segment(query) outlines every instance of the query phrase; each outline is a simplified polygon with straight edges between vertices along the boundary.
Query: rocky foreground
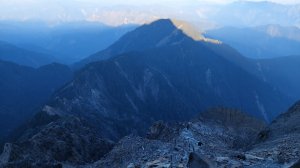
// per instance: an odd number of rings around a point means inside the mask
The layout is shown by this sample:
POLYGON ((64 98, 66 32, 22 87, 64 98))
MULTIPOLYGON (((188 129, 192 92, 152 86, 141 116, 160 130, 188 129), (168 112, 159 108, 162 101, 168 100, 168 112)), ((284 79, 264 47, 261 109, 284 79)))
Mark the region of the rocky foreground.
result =
POLYGON ((92 168, 95 167, 125 167, 129 168, 142 167, 188 167, 192 168, 211 167, 244 167, 263 168, 268 167, 272 168, 291 167, 300 157, 300 131, 299 127, 300 115, 300 102, 294 106, 286 113, 282 115, 270 125, 267 128, 263 123, 245 115, 237 111, 225 109, 214 109, 205 113, 201 114, 199 118, 187 123, 170 125, 159 122, 155 124, 151 128, 147 138, 143 138, 134 136, 128 136, 124 138, 116 145, 112 151, 99 161, 86 167, 92 168))
POLYGON ((35 128, 30 131, 27 130, 15 143, 9 143, 5 145, 4 150, 0 158, 0 167, 65 167, 100 168, 104 167, 111 168, 143 168, 158 167, 162 168, 181 167, 197 168, 206 167, 243 167, 264 168, 299 167, 300 149, 300 102, 298 102, 285 113, 281 115, 268 126, 262 122, 246 115, 236 110, 221 108, 216 108, 200 114, 199 116, 189 122, 177 123, 171 123, 157 122, 151 127, 147 136, 143 137, 132 135, 126 136, 116 143, 101 138, 87 126, 89 125, 78 118, 72 117, 61 119, 55 119, 47 124, 35 128))

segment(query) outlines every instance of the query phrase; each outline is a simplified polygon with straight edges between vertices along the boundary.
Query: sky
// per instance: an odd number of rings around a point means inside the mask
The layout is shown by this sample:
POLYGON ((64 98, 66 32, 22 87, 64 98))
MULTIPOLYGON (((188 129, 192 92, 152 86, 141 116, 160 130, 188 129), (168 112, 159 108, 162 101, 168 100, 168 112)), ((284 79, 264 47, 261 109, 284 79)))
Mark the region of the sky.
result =
MULTIPOLYGON (((205 7, 200 8, 201 4, 206 5, 214 4, 212 5, 224 4, 234 2, 234 0, 0 0, 0 20, 16 20, 20 21, 35 20, 41 20, 49 22, 83 20, 104 22, 110 25, 114 25, 117 23, 121 23, 126 22, 126 18, 119 16, 124 16, 124 10, 126 13, 133 23, 139 23, 143 20, 152 20, 159 17, 158 15, 163 16, 172 16, 171 13, 184 13, 186 17, 193 18, 188 13, 189 10, 194 7, 199 7, 196 12, 198 16, 203 20, 205 16, 204 13, 210 11, 204 11, 209 9, 205 7)), ((283 4, 300 4, 300 0, 270 0, 270 1, 283 4)), ((262 1, 260 0, 251 0, 254 1, 262 1)))
MULTIPOLYGON (((194 1, 206 3, 212 3, 223 4, 230 3, 235 1, 237 0, 150 0, 152 1, 146 0, 125 0, 127 1, 121 0, 77 0, 78 1, 87 2, 91 2, 101 4, 99 3, 105 4, 109 4, 107 5, 114 4, 129 4, 134 5, 139 4, 164 3, 171 3, 186 2, 190 2, 194 1)), ((295 4, 300 3, 300 0, 268 0, 268 1, 277 3, 286 4, 295 4)), ((25 1, 23 0, 11 0, 16 2, 25 1)), ((63 0, 69 2, 76 1, 76 0, 63 0)), ((250 0, 253 1, 266 1, 264 0, 250 0)), ((6 0, 2 0, 0 1, 4 1, 6 0)), ((35 0, 31 0, 29 1, 33 1, 35 0)), ((42 1, 44 0, 40 0, 38 1, 42 1)))

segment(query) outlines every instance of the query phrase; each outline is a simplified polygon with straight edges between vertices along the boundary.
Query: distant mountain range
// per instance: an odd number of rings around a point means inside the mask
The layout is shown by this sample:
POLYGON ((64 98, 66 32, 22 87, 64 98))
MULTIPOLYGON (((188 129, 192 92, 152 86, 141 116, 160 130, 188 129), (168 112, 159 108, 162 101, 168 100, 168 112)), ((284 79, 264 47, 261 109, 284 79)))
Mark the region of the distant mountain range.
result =
POLYGON ((229 27, 207 32, 206 36, 213 38, 217 38, 233 47, 249 58, 242 57, 241 54, 232 52, 231 57, 221 50, 215 51, 222 54, 223 53, 224 57, 254 75, 271 84, 279 89, 286 95, 290 97, 294 102, 300 98, 299 85, 300 84, 298 72, 300 71, 299 62, 300 60, 299 51, 300 44, 297 37, 298 28, 285 27, 271 25, 265 26, 253 28, 249 28, 241 29, 229 27), (289 35, 293 32, 295 32, 295 36, 289 35))
POLYGON ((68 1, 59 3, 48 0, 41 2, 31 1, 25 2, 21 1, 7 2, 1 2, 0 13, 2 20, 43 20, 52 24, 59 23, 79 21, 100 22, 112 26, 118 26, 126 24, 136 24, 138 25, 146 23, 162 18, 177 18, 202 25, 200 26, 205 29, 217 26, 233 26, 242 27, 257 26, 269 24, 280 24, 284 26, 300 26, 299 18, 300 14, 299 6, 295 3, 289 5, 283 2, 281 4, 268 1, 241 0, 231 1, 232 3, 219 4, 214 1, 178 0, 168 1, 149 1, 145 2, 139 1, 123 1, 105 2, 105 3, 94 1, 68 1), (14 3, 19 4, 17 9, 14 8, 14 3))
POLYGON ((259 26, 263 25, 272 24, 279 24, 285 26, 295 26, 300 27, 300 7, 299 9, 300 4, 287 5, 265 1, 256 2, 252 1, 245 1, 238 1, 222 6, 217 9, 213 10, 214 12, 210 13, 208 17, 209 19, 214 21, 217 24, 221 26, 247 27, 259 26))
POLYGON ((33 67, 38 67, 55 62, 57 62, 57 59, 54 57, 46 54, 28 50, 21 48, 5 42, 1 42, 0 40, 0 60, 4 61, 8 61, 13 62, 17 64, 22 65, 33 67))
MULTIPOLYGON (((56 58, 56 62, 68 64, 78 61, 81 59, 107 47, 117 40, 124 34, 135 27, 135 25, 128 25, 117 27, 110 27, 100 23, 84 22, 77 22, 57 24, 52 26, 42 22, 35 22, 31 21, 25 22, 14 22, 2 21, 0 24, 0 40, 22 48, 40 53, 45 53, 42 55, 51 55, 56 58)), ((11 57, 12 60, 15 57, 11 57)), ((34 58, 34 54, 32 54, 34 58)))
POLYGON ((206 36, 217 39, 232 46, 232 47, 236 49, 244 55, 250 58, 271 58, 283 56, 298 55, 300 54, 300 44, 299 37, 300 29, 293 27, 285 27, 273 25, 269 25, 267 26, 263 26, 251 28, 242 28, 226 27, 214 30, 208 31, 206 34, 206 36))
POLYGON ((271 25, 264 25, 266 26, 262 26, 256 27, 256 30, 266 33, 270 36, 273 37, 283 38, 298 41, 300 41, 300 28, 293 26, 289 26, 271 25))

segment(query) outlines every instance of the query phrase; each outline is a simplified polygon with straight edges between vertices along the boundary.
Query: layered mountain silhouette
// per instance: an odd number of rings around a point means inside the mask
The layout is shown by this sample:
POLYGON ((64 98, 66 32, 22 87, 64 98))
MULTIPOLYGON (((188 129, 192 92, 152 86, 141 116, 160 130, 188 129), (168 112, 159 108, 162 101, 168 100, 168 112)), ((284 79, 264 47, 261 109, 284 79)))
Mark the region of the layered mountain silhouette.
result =
POLYGON ((143 26, 127 34, 109 48, 90 57, 88 61, 104 60, 89 64, 77 73, 73 81, 58 91, 52 100, 45 106, 44 111, 62 116, 67 115, 74 115, 83 117, 95 125, 103 136, 113 139, 117 139, 132 132, 144 133, 149 124, 157 120, 182 120, 187 119, 199 112, 213 106, 227 106, 241 109, 259 118, 270 121, 282 111, 289 103, 288 99, 272 86, 227 60, 224 56, 210 48, 213 47, 222 49, 222 45, 205 39, 195 40, 183 31, 170 20, 165 19, 143 26), (211 44, 209 48, 206 43, 211 44))
POLYGON ((38 67, 55 62, 58 60, 54 57, 46 54, 28 50, 21 48, 5 42, 1 42, 0 40, 0 60, 5 61, 13 62, 17 64, 22 65, 33 67, 38 67))
POLYGON ((271 25, 260 26, 255 29, 257 30, 266 33, 272 37, 279 37, 288 39, 298 41, 300 41, 300 31, 299 27, 293 26, 283 26, 276 24, 269 24, 271 25))
POLYGON ((299 8, 299 4, 290 4, 276 3, 269 1, 254 1, 243 0, 239 1, 236 1, 232 3, 219 7, 220 9, 207 15, 209 18, 219 25, 227 26, 244 27, 250 27, 268 24, 280 24, 284 26, 297 25, 299 24, 299 15, 300 11, 299 8))
POLYGON ((116 42, 106 49, 95 54, 79 62, 74 65, 81 67, 88 63, 106 59, 116 56, 119 54, 124 53, 131 51, 142 51, 148 49, 156 48, 160 47, 169 46, 186 41, 188 39, 200 40, 204 41, 219 42, 213 40, 204 38, 197 29, 193 26, 183 21, 166 19, 162 19, 152 23, 144 25, 128 33, 123 36, 116 42))
POLYGON ((32 117, 35 112, 40 108, 40 106, 47 102, 51 95, 57 89, 62 86, 72 78, 72 71, 66 66, 59 64, 51 64, 43 66, 37 69, 29 67, 18 65, 10 62, 0 61, 0 72, 1 70, 0 79, 0 121, 1 125, 0 130, 0 137, 2 138, 8 135, 15 128, 25 121, 32 117))
POLYGON ((299 99, 300 95, 300 87, 299 89, 300 81, 300 76, 298 73, 300 70, 299 63, 300 65, 300 56, 294 55, 296 56, 288 56, 270 59, 265 59, 253 61, 255 62, 260 75, 264 80, 269 82, 276 86, 286 95, 292 98, 293 101, 297 101, 299 99))
POLYGON ((300 45, 298 32, 299 30, 298 28, 284 27, 273 25, 266 25, 268 26, 263 26, 251 28, 244 28, 226 27, 214 30, 211 30, 206 33, 206 35, 212 38, 215 38, 231 46, 237 50, 245 56, 249 58, 259 59, 266 58, 272 58, 293 55, 298 55, 300 52, 300 45))
POLYGON ((226 44, 221 45, 217 48, 207 42, 206 46, 213 50, 217 53, 221 55, 226 59, 244 70, 260 79, 266 83, 269 83, 285 95, 289 97, 291 104, 296 101, 300 98, 299 87, 300 83, 299 78, 300 77, 297 72, 300 70, 299 64, 300 58, 298 55, 278 57, 274 58, 258 59, 253 59, 242 56, 241 54, 232 48, 227 46, 226 44))
MULTIPOLYGON (((269 122, 278 116, 287 107, 291 100, 276 87, 263 78, 253 61, 241 56, 236 50, 215 40, 205 38, 190 26, 182 23, 167 19, 163 19, 140 27, 126 34, 118 41, 106 49, 75 65, 83 68, 77 71, 73 79, 67 84, 60 88, 35 116, 21 127, 15 131, 0 157, 0 165, 8 166, 59 167, 65 165, 72 166, 85 165, 89 167, 134 167, 135 164, 153 166, 173 164, 186 166, 194 164, 194 160, 202 161, 206 164, 216 164, 221 166, 228 163, 232 166, 243 165, 282 165, 275 160, 264 160, 253 146, 269 141, 269 135, 268 130, 273 128, 264 129, 264 123, 239 112, 244 111, 254 117, 269 122), (149 127, 158 120, 173 122, 183 121, 183 123, 172 126, 161 124, 154 126, 148 135, 148 139, 140 138, 135 135, 145 136, 149 127), (200 113, 215 106, 235 108, 239 110, 229 110, 225 108, 217 108, 202 114, 194 120, 189 120, 200 113), (133 135, 122 139, 109 154, 112 144, 129 134, 133 135), (136 156, 134 160, 130 154, 134 148, 136 156), (209 159, 204 159, 201 155, 205 155, 209 159), (142 155, 138 149, 145 151, 142 155), (89 148, 94 145, 100 148, 89 148), (165 159, 166 153, 170 154, 165 159), (256 68, 251 71, 252 66, 256 68)), ((291 163, 296 162, 295 157, 287 157, 291 158, 283 162, 291 163)))
MULTIPOLYGON (((4 41, 24 49, 41 53, 47 53, 43 55, 52 55, 56 57, 56 62, 70 64, 78 61, 81 59, 107 47, 117 40, 128 31, 136 27, 135 25, 128 25, 115 27, 111 27, 104 24, 84 21, 59 23, 52 25, 43 22, 33 21, 20 22, 6 21, 0 21, 0 41, 4 41)), ((14 59, 13 54, 9 58, 14 59)), ((42 58, 42 54, 40 58, 42 58)))

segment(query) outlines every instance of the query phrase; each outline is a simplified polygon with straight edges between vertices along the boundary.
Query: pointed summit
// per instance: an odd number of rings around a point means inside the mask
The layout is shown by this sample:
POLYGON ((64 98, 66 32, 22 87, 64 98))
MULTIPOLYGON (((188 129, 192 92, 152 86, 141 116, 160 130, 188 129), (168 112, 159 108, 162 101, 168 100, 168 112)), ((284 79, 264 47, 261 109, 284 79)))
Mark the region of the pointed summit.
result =
MULTIPOLYGON (((171 31, 182 31, 182 33, 196 41, 203 40, 204 38, 201 33, 202 32, 195 27, 197 26, 192 25, 192 24, 182 20, 172 19, 160 19, 155 21, 145 25, 148 25, 150 29, 151 28, 155 27, 157 28, 167 27, 172 27, 172 29, 175 29, 171 31)), ((171 33, 173 32, 168 32, 171 33)), ((173 35, 175 35, 174 33, 173 35)))
POLYGON ((130 32, 126 34, 116 42, 108 48, 93 55, 84 60, 79 64, 83 65, 92 62, 107 59, 113 57, 122 53, 133 51, 143 51, 149 49, 160 47, 176 45, 189 41, 197 41, 214 42, 218 42, 208 39, 204 38, 199 30, 192 25, 186 22, 172 19, 160 19, 155 21, 148 24, 145 24, 130 32))
POLYGON ((181 20, 171 19, 172 22, 177 28, 178 29, 182 30, 182 32, 191 38, 196 41, 202 40, 206 39, 202 35, 199 29, 198 29, 193 25, 187 22, 181 20))

